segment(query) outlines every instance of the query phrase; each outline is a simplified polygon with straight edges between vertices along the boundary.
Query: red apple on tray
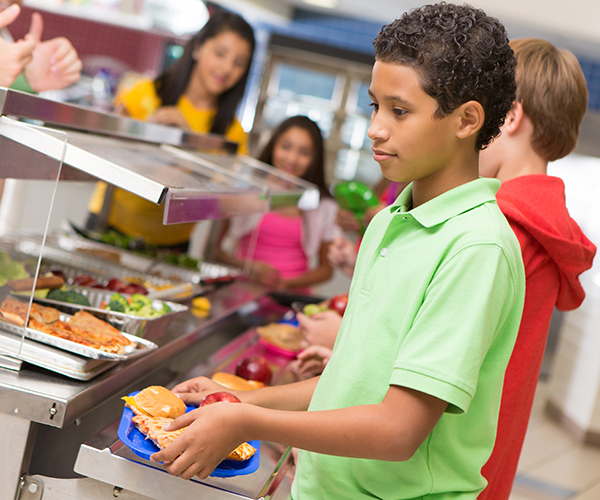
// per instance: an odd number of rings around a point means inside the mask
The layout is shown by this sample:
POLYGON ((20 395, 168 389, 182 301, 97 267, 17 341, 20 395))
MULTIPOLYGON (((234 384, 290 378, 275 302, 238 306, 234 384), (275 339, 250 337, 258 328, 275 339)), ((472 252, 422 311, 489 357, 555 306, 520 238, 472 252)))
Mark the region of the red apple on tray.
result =
POLYGON ((338 312, 342 317, 344 313, 348 302, 348 294, 341 294, 333 296, 329 299, 328 304, 329 309, 333 310, 338 312))
POLYGON ((212 393, 204 397, 199 406, 201 407, 216 403, 222 402, 241 403, 241 400, 231 393, 224 391, 212 393))
POLYGON ((264 383, 266 385, 270 384, 272 376, 272 371, 269 365, 265 359, 259 356, 253 356, 251 357, 245 358, 239 361, 236 367, 235 374, 247 380, 252 380, 264 383))

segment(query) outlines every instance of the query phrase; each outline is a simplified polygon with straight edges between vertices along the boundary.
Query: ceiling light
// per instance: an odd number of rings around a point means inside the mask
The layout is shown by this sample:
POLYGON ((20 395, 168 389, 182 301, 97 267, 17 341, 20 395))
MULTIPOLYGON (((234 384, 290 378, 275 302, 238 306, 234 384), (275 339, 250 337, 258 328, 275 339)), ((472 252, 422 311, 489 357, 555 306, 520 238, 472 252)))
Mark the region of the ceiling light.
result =
POLYGON ((330 9, 334 8, 338 6, 338 0, 303 0, 304 2, 305 3, 316 6, 330 9))

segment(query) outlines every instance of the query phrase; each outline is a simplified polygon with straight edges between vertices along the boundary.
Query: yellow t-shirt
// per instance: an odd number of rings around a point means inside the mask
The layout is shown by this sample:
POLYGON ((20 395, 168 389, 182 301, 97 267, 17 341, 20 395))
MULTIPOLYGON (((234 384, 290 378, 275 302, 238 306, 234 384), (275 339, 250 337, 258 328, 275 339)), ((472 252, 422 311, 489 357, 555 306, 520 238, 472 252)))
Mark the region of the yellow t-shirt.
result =
MULTIPOLYGON (((164 246, 176 245, 188 241, 195 223, 163 225, 163 206, 155 204, 116 187, 108 220, 109 226, 113 227, 127 235, 144 238, 147 243, 164 246)), ((120 92, 115 101, 115 106, 123 106, 131 118, 145 120, 161 106, 161 102, 157 94, 152 80, 143 79, 130 88, 120 92)), ((217 110, 197 109, 186 96, 181 96, 177 105, 192 131, 200 133, 208 133, 217 110)), ((224 135, 230 140, 239 143, 239 153, 246 154, 247 137, 238 120, 234 120, 224 135)), ((93 213, 100 213, 102 206, 107 184, 99 181, 87 207, 93 213)))

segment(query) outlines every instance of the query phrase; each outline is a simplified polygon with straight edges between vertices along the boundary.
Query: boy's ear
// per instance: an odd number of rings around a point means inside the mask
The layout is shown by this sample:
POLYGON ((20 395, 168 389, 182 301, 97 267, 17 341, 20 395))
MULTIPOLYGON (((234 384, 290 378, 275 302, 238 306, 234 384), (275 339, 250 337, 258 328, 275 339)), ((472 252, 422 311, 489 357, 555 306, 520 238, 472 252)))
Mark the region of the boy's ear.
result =
POLYGON ((481 104, 476 101, 468 101, 460 106, 458 109, 460 121, 459 128, 457 132, 457 137, 464 139, 477 134, 481 127, 483 126, 485 118, 485 113, 481 104))
POLYGON ((507 134, 512 134, 518 130, 522 122, 524 115, 523 108, 521 102, 515 101, 512 106, 506 117, 504 126, 503 127, 507 134))

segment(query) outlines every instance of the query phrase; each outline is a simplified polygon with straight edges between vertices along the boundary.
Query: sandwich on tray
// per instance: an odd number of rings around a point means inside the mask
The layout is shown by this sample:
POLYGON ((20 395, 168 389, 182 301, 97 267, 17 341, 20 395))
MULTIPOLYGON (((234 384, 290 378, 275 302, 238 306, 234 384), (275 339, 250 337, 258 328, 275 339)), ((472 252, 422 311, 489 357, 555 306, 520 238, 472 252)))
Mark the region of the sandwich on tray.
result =
MULTIPOLYGON (((132 421, 137 429, 161 449, 165 448, 187 429, 186 427, 173 431, 166 431, 162 428, 174 419, 184 414, 187 410, 184 402, 168 389, 161 386, 150 386, 133 396, 126 396, 122 398, 127 408, 131 409, 134 414, 132 421)), ((242 443, 226 457, 230 460, 244 461, 252 457, 257 450, 247 443, 242 443)))

